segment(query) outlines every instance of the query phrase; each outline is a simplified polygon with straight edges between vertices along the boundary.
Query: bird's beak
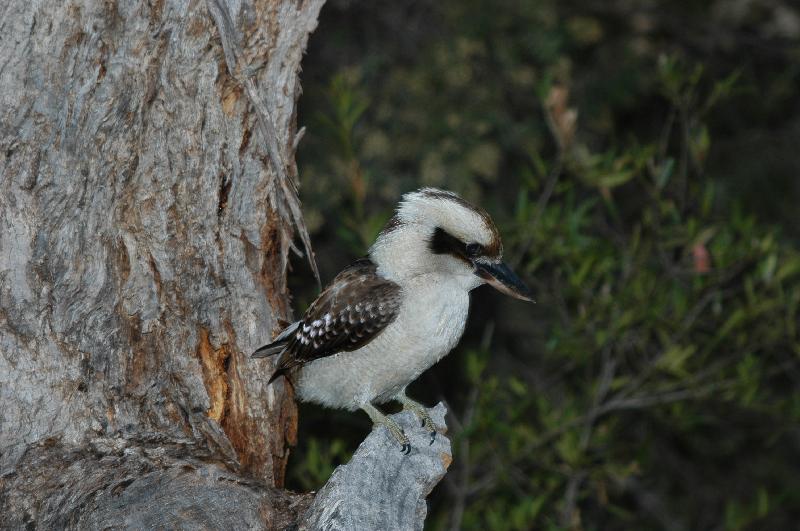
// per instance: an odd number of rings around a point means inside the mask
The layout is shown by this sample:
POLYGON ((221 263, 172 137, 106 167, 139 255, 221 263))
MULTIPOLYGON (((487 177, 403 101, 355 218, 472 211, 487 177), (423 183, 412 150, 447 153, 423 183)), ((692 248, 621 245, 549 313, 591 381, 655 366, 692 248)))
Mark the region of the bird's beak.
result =
POLYGON ((482 278, 489 284, 500 292, 521 300, 534 302, 532 292, 512 270, 509 266, 501 262, 488 262, 476 260, 473 263, 475 267, 475 274, 482 278))

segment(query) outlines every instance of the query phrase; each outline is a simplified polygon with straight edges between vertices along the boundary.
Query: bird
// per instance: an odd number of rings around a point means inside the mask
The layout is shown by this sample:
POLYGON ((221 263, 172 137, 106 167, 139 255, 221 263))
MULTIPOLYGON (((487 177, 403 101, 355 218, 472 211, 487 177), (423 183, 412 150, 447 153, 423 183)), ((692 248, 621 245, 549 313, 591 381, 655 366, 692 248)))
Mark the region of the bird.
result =
POLYGON ((453 349, 464 333, 470 302, 470 291, 485 283, 503 293, 524 301, 534 301, 531 291, 502 259, 503 247, 498 229, 488 213, 452 192, 433 188, 423 188, 404 194, 395 212, 381 231, 365 257, 357 260, 338 274, 313 302, 301 318, 285 327, 273 340, 252 353, 253 358, 275 358, 270 384, 281 376, 289 378, 299 400, 350 411, 363 410, 375 425, 385 426, 407 455, 412 450, 408 437, 396 422, 376 407, 394 400, 417 416, 434 441, 436 428, 425 407, 406 396, 406 387, 453 349))

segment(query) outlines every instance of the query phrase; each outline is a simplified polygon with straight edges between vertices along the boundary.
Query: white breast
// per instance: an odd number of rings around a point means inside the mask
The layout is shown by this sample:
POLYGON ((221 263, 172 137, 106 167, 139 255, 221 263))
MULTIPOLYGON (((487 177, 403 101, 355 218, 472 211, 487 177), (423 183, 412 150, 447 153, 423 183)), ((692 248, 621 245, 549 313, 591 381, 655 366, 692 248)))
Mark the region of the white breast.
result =
POLYGON ((469 293, 460 279, 449 276, 430 274, 417 277, 403 286, 403 303, 397 318, 372 341, 360 349, 352 352, 344 352, 312 362, 301 369, 296 380, 296 389, 301 400, 315 402, 332 407, 353 410, 368 402, 381 403, 389 400, 450 351, 458 342, 464 330, 469 308, 469 293))

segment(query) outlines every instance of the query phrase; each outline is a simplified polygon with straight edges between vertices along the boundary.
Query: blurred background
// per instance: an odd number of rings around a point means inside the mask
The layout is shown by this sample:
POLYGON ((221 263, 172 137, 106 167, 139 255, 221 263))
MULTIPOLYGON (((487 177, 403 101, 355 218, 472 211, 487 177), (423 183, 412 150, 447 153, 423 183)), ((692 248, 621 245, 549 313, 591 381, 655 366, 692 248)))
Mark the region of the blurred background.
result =
MULTIPOLYGON (((304 210, 325 283, 368 248, 403 192, 425 185, 453 190, 492 213, 503 235, 506 257, 535 291, 538 305, 520 303, 484 287, 475 291, 468 330, 457 349, 411 387, 409 394, 428 404, 446 402, 455 462, 429 499, 428 529, 667 530, 796 529, 800 516, 800 222, 800 5, 790 0, 415 0, 328 0, 305 57, 299 123, 308 129, 299 151, 304 210)), ((304 490, 321 488, 335 466, 347 460, 371 427, 367 416, 301 406, 299 444, 289 461, 289 488, 304 490)), ((295 311, 302 312, 318 292, 302 259, 294 259, 291 280, 295 311)))

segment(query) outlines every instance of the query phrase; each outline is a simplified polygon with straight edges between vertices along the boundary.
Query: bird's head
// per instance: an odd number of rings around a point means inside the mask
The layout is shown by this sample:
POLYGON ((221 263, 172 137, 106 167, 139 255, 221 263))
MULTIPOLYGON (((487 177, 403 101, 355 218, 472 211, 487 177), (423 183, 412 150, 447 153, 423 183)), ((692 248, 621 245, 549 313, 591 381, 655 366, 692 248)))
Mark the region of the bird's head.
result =
POLYGON ((502 244, 498 230, 487 212, 465 201, 454 193, 431 188, 424 188, 417 191, 405 194, 395 214, 381 232, 370 250, 370 255, 386 277, 399 282, 412 277, 428 273, 441 273, 451 275, 459 280, 465 289, 469 290, 485 282, 502 292, 523 300, 532 301, 532 293, 512 270, 502 262, 502 244))

